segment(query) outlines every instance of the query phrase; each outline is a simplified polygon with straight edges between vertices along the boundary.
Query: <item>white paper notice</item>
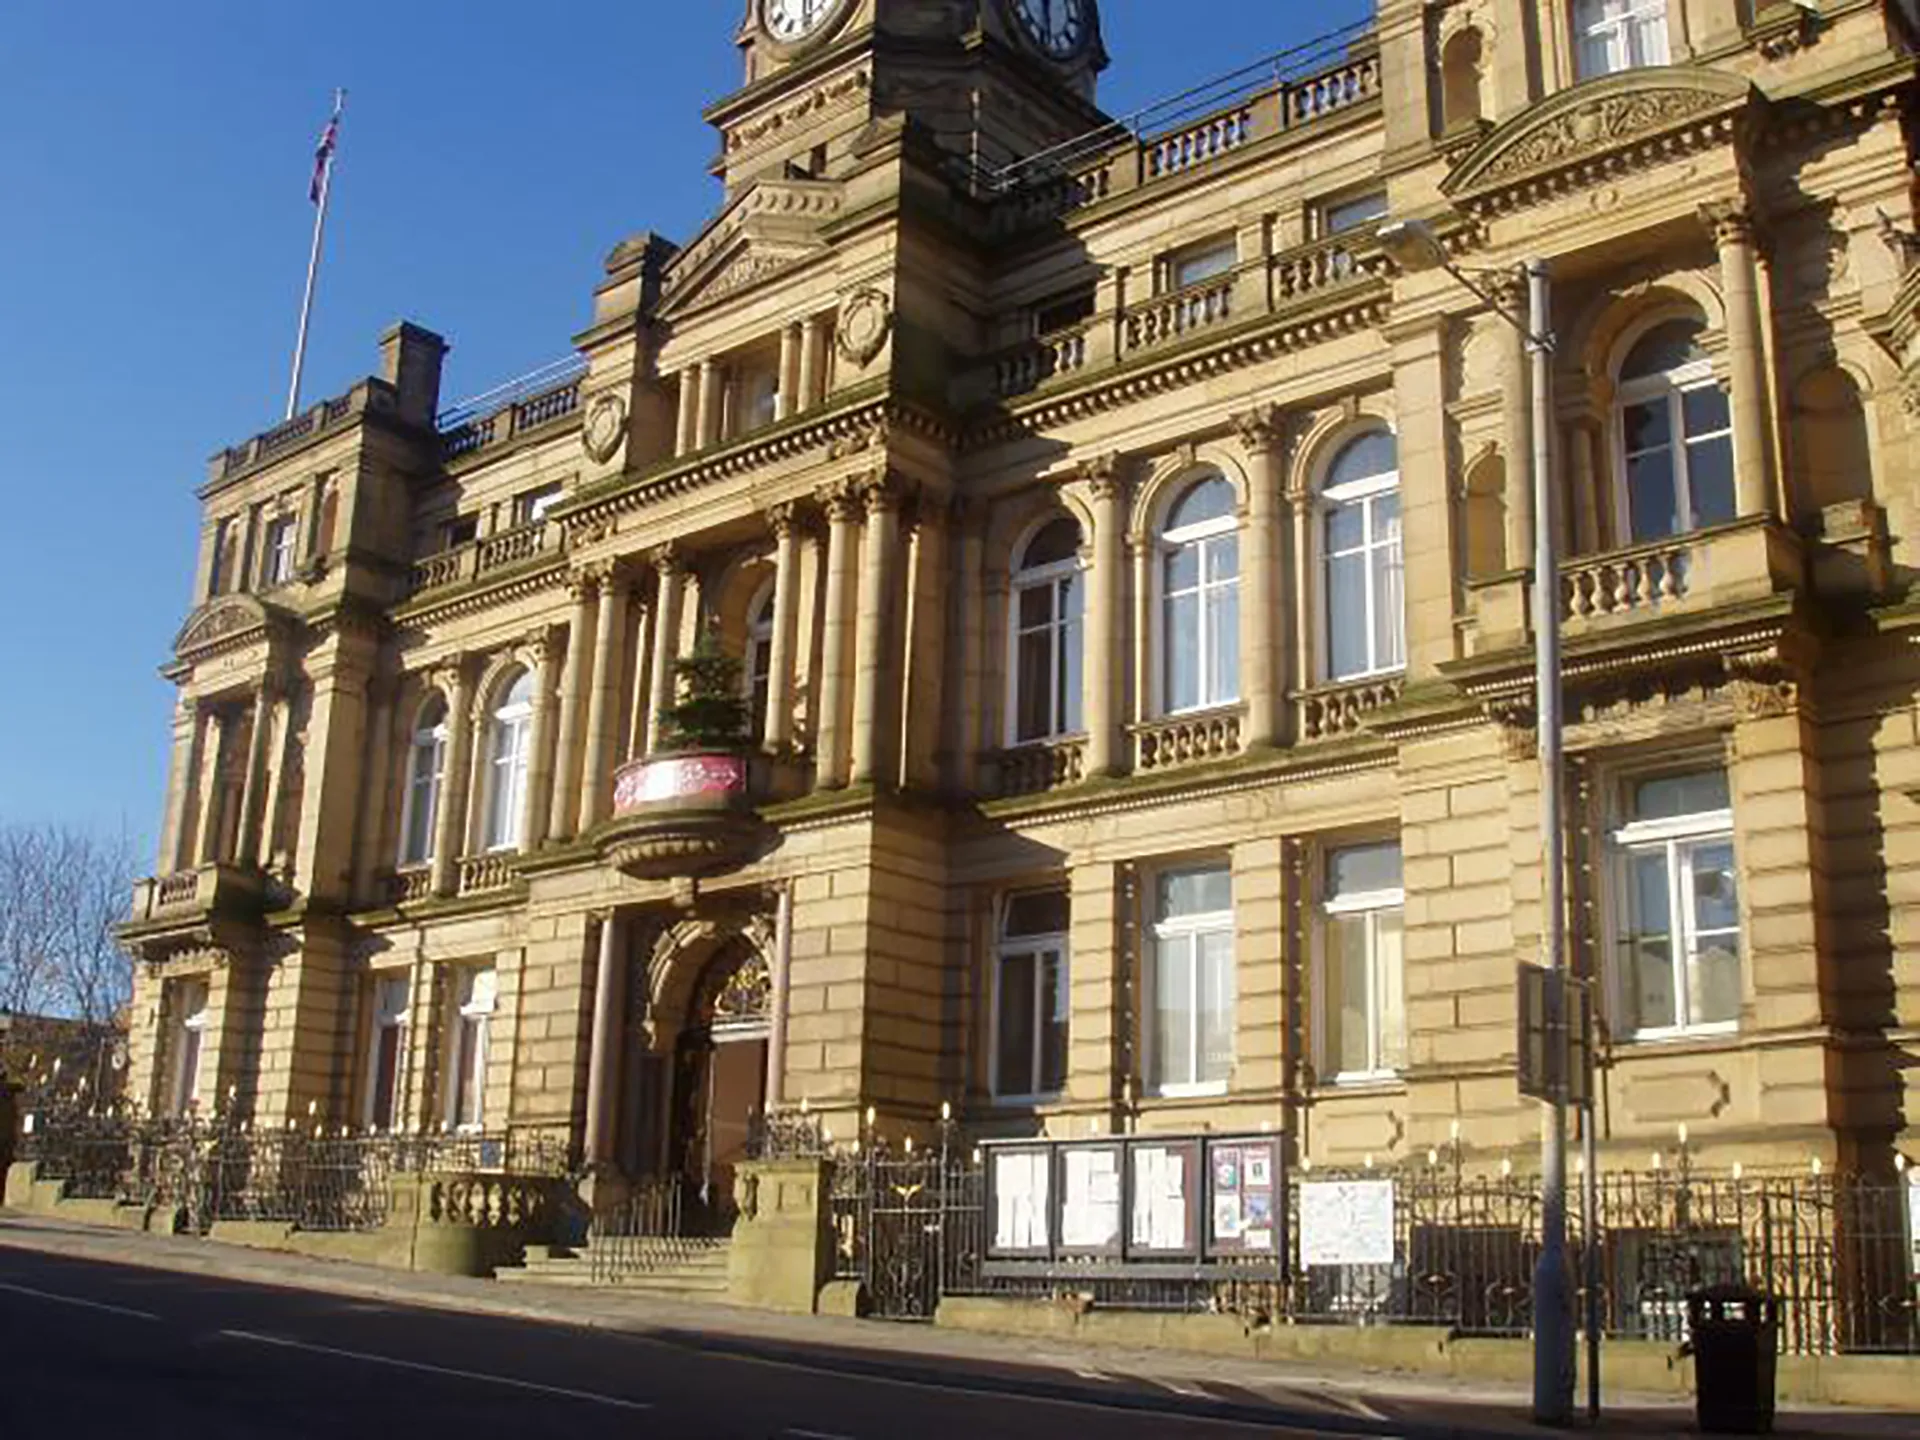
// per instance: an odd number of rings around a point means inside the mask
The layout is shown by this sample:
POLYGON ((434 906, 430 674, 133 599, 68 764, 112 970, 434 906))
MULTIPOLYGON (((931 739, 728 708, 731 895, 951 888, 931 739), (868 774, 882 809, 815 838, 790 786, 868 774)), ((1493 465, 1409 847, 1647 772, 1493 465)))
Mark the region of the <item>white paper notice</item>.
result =
POLYGON ((1121 1224, 1118 1154, 1111 1150, 1068 1150, 1064 1155, 1061 1236, 1062 1245, 1076 1249, 1107 1248, 1118 1240, 1121 1224))
POLYGON ((1309 1266, 1382 1265, 1395 1261, 1395 1195, 1392 1181, 1304 1183, 1300 1190, 1300 1263, 1309 1266))
POLYGON ((996 1199, 995 1249, 1005 1252, 1039 1250, 1048 1247, 1049 1156, 1045 1153, 1016 1152, 994 1155, 994 1192, 996 1199))
POLYGON ((1132 1221, 1132 1245, 1154 1251, 1175 1252, 1188 1248, 1185 1156, 1166 1149, 1142 1148, 1134 1150, 1134 1199, 1132 1221))

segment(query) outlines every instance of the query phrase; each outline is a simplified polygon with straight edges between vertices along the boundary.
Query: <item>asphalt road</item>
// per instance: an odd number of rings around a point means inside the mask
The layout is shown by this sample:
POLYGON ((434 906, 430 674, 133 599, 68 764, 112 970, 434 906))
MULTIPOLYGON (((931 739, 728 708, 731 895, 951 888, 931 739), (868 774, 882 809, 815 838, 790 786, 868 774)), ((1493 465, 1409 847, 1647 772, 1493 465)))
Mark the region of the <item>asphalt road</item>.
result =
POLYGON ((423 1309, 15 1250, 0 1251, 0 1435, 256 1437, 541 1437, 710 1437, 726 1440, 1078 1440, 1082 1437, 1284 1437, 1396 1433, 1347 1416, 1316 1418, 1141 1387, 1115 1390, 1110 1398, 1050 1393, 1044 1379, 920 1361, 906 1373, 838 1352, 749 1355, 707 1345, 697 1335, 678 1341, 423 1309))

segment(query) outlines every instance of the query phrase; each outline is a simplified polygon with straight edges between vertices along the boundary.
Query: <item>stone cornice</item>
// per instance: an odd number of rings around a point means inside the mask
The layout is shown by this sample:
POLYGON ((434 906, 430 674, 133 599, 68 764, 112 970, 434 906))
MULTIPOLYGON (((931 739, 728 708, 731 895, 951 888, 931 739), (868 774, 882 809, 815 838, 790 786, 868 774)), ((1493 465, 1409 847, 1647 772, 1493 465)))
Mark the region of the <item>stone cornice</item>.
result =
POLYGON ((423 626, 442 623, 553 590, 564 589, 569 581, 569 566, 564 557, 557 556, 537 571, 523 571, 498 580, 489 577, 466 589, 438 594, 397 606, 392 613, 393 623, 423 626))

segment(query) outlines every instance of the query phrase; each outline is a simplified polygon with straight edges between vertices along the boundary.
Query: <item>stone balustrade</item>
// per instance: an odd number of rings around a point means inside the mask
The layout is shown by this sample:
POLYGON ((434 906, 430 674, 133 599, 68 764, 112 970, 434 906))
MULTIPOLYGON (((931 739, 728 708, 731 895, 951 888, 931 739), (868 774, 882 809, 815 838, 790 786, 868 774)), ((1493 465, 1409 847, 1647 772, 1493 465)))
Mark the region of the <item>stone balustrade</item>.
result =
POLYGON ((1404 676, 1394 675, 1317 687, 1296 696, 1298 738, 1303 743, 1341 738, 1362 732, 1369 717, 1397 703, 1404 692, 1404 676))
POLYGON ((1689 590, 1690 548, 1683 538, 1573 561, 1562 567, 1562 618, 1569 620, 1600 616, 1623 615, 1661 608, 1664 604, 1684 598, 1689 590))
POLYGON ((478 554, 478 544, 468 544, 418 561, 413 564, 408 593, 414 595, 475 579, 478 554))
POLYGON ((449 462, 462 459, 521 435, 549 426, 578 412, 582 397, 583 377, 577 375, 532 394, 506 401, 487 413, 465 418, 441 432, 442 457, 449 462))
POLYGON ((480 1230, 541 1230, 547 1226, 552 1216, 557 1187, 556 1180, 540 1177, 482 1174, 461 1174, 428 1178, 423 1217, 434 1224, 462 1226, 480 1230))
POLYGON ((1151 348, 1194 332, 1226 324, 1233 316, 1237 276, 1229 273, 1129 308, 1124 312, 1123 321, 1126 349, 1130 352, 1151 348))
POLYGON ((322 400, 286 421, 246 441, 216 453, 209 464, 209 476, 216 483, 280 458, 328 434, 362 413, 390 413, 398 410, 398 393, 391 384, 377 378, 367 378, 344 395, 322 400))
POLYGON ((458 865, 457 890, 461 896, 489 893, 510 887, 514 879, 511 854, 497 853, 463 859, 458 865))
POLYGON ((999 797, 1006 798, 1043 793, 1081 782, 1085 772, 1086 742, 1075 738, 1022 746, 1000 752, 992 757, 997 777, 996 789, 999 797))
POLYGON ((995 362, 996 392, 1005 399, 1024 394, 1058 376, 1074 374, 1085 368, 1089 357, 1089 339, 1087 327, 1082 326, 1038 338, 1003 356, 995 362))
POLYGON ((1238 708, 1173 717, 1130 727, 1135 744, 1135 770, 1144 773, 1233 758, 1242 752, 1242 712, 1238 708))
POLYGON ((1247 143, 1255 134, 1254 110, 1249 104, 1207 118, 1150 142, 1144 150, 1144 170, 1148 179, 1177 174, 1207 163, 1247 143))
POLYGON ((409 580, 409 596, 474 581, 493 573, 514 568, 558 551, 561 540, 560 526, 541 520, 520 526, 414 562, 409 580))
POLYGON ((391 903, 406 903, 426 899, 432 895, 432 872, 430 866, 409 866, 387 876, 387 892, 391 903))
POLYGON ((139 880, 135 885, 127 923, 135 927, 150 923, 163 927, 215 913, 256 913, 266 902, 270 886, 266 875, 256 869, 221 863, 212 863, 164 876, 139 880))
POLYGON ((1355 281, 1381 277, 1387 262, 1373 241, 1350 234, 1335 237, 1276 256, 1272 263, 1272 292, 1276 304, 1284 304, 1355 281))

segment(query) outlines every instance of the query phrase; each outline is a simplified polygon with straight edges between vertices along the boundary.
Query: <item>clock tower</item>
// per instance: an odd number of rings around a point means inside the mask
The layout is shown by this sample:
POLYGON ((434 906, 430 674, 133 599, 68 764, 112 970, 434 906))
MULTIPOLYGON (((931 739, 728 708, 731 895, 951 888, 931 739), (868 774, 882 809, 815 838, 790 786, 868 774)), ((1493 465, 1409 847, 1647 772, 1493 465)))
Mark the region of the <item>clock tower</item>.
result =
POLYGON ((723 138, 719 171, 731 193, 771 175, 827 176, 845 147, 875 121, 904 116, 943 149, 974 166, 996 168, 1097 128, 1107 120, 1095 103, 1096 78, 1107 63, 1096 0, 748 0, 736 36, 745 61, 745 86, 707 112, 723 138))

